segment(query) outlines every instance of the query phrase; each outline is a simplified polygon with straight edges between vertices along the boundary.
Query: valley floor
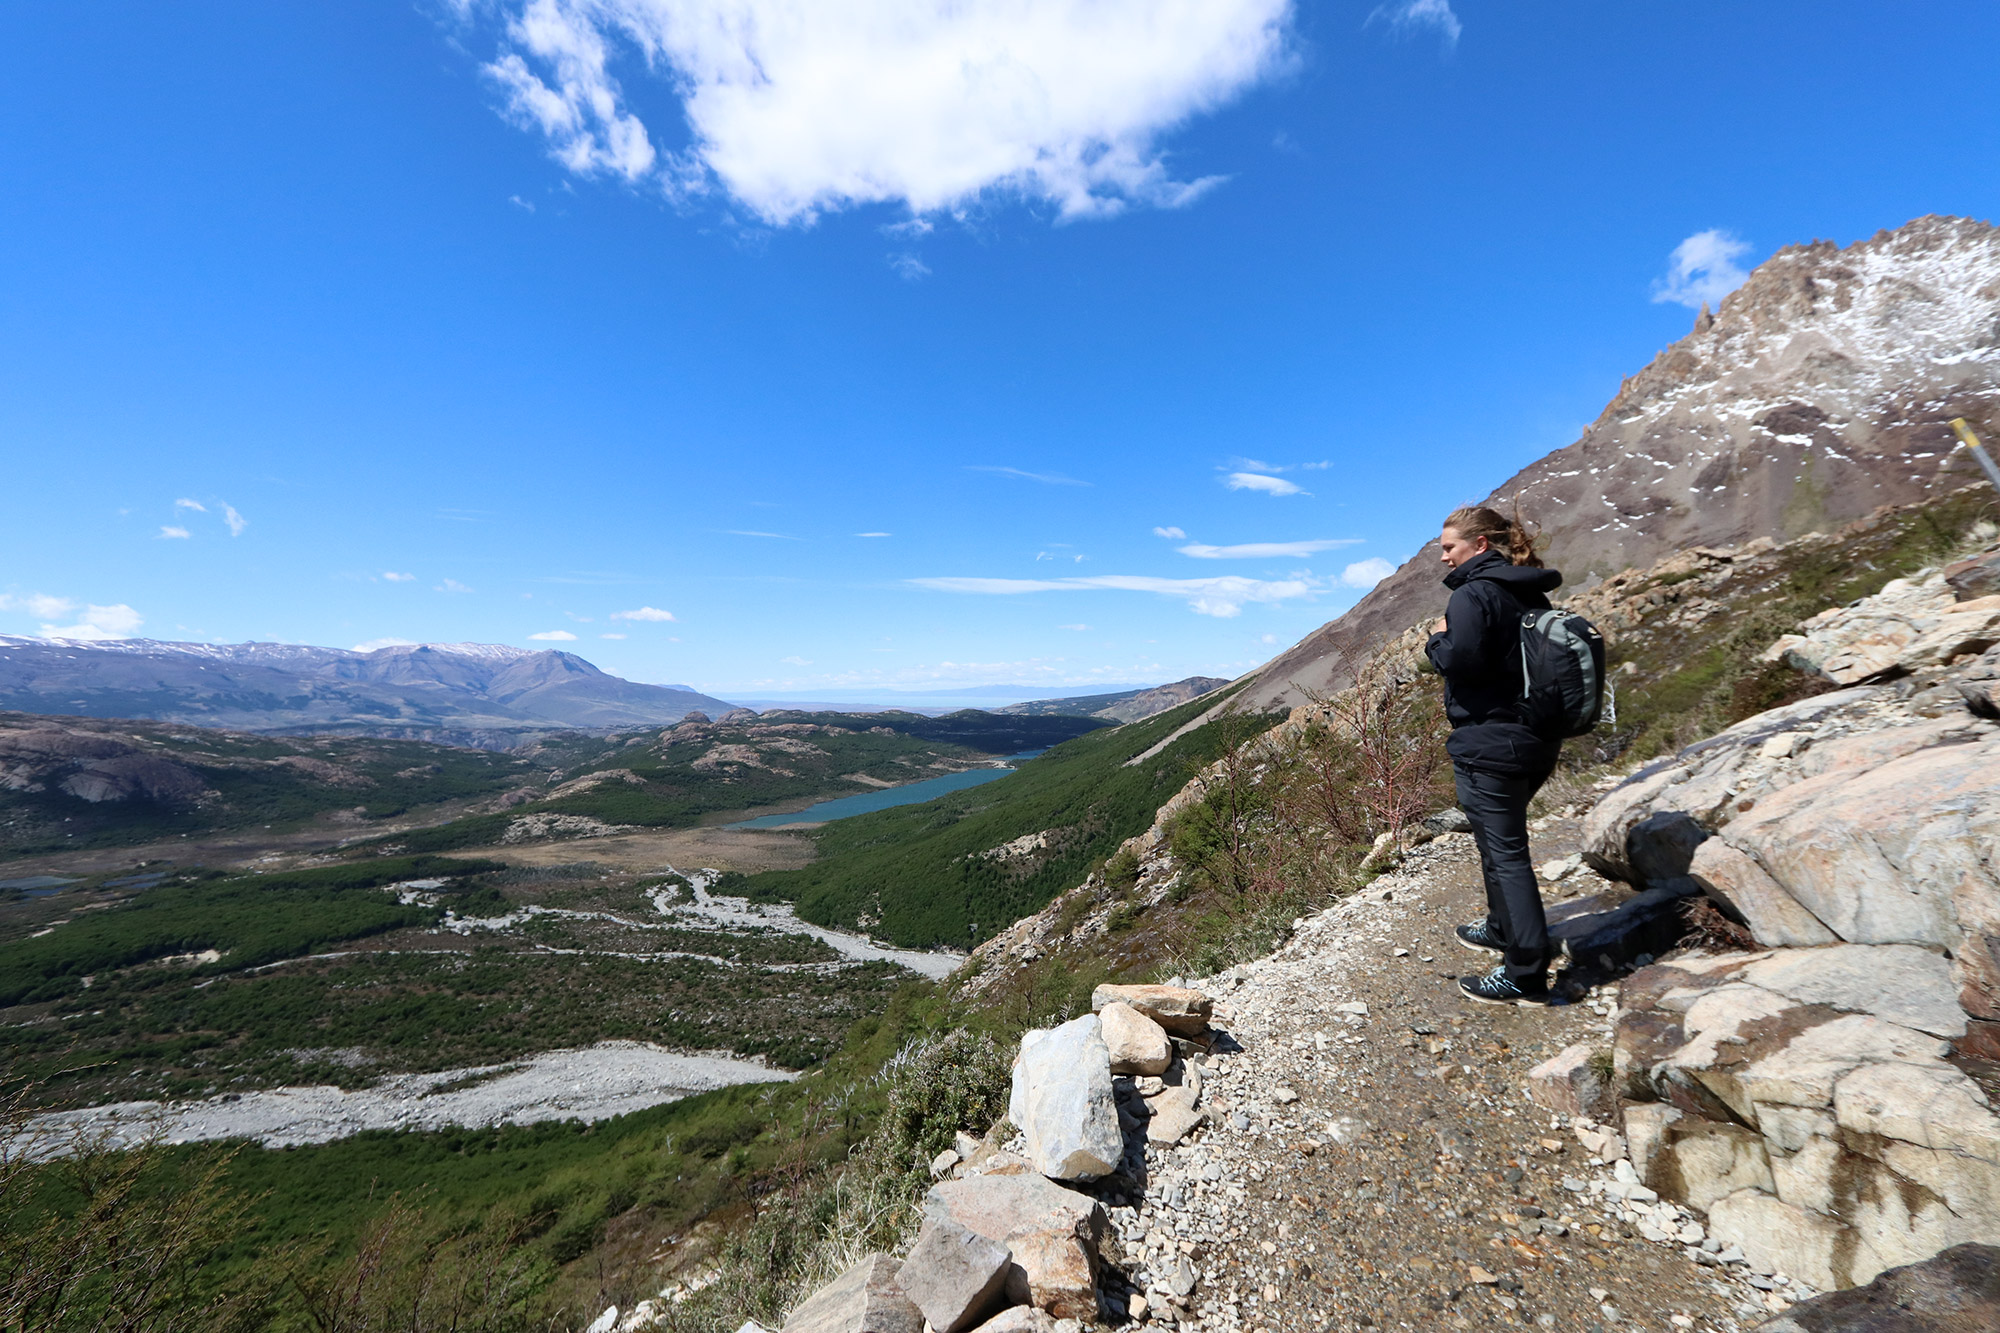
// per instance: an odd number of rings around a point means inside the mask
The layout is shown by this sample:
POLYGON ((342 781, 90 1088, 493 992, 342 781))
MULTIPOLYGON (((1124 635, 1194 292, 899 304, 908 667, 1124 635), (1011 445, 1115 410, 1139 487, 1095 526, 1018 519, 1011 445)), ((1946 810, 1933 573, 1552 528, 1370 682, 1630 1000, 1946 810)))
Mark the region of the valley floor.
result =
MULTIPOLYGON (((1682 1244, 1649 1242, 1589 1182, 1612 1175, 1561 1121, 1524 1099, 1527 1070, 1559 1049, 1607 1030, 1608 999, 1533 1010, 1475 1005, 1460 998, 1455 978, 1484 964, 1456 944, 1451 928, 1484 912, 1476 857, 1469 835, 1445 835, 1346 903, 1302 922, 1291 942, 1272 956, 1193 983, 1218 997, 1215 1025, 1227 1033, 1203 1075, 1209 1125, 1177 1148, 1150 1150, 1143 1202, 1111 1209, 1125 1248, 1110 1255, 1158 1312, 1177 1280, 1195 1279, 1186 1315, 1204 1330, 1541 1328, 1602 1333, 1615 1326, 1724 1333, 1752 1326, 1805 1292, 1732 1263, 1696 1263, 1682 1244)), ((1574 826, 1558 822, 1536 838, 1538 858, 1572 851, 1574 826)))

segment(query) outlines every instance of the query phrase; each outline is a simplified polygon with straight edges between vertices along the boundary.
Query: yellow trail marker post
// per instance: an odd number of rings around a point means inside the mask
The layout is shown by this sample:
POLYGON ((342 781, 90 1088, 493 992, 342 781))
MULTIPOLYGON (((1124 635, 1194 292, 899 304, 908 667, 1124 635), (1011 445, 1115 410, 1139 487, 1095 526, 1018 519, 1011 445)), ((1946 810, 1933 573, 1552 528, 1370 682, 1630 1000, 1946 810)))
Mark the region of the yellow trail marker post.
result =
POLYGON ((1964 418, 1957 418, 1950 423, 1960 440, 1968 449, 1984 470, 1989 480, 1996 488, 2000 490, 2000 469, 1983 448, 1977 436, 1964 418))

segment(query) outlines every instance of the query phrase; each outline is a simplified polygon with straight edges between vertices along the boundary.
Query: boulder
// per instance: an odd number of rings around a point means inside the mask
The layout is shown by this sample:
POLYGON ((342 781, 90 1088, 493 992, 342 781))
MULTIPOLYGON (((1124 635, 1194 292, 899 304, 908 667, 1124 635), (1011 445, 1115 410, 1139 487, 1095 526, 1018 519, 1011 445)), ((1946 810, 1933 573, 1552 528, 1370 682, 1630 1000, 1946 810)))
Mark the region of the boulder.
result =
POLYGON ((1026 1137, 1028 1158, 1043 1175, 1062 1180, 1093 1180, 1113 1172, 1124 1154, 1123 1138, 1111 1081, 1110 1058, 1099 1017, 1091 1013, 1054 1028, 1025 1033, 1014 1066, 1009 1116, 1026 1137))
POLYGON ((1609 1115, 1615 1108, 1608 1081, 1611 1063, 1608 1049, 1588 1043, 1580 1043, 1567 1048, 1530 1070, 1528 1076, 1528 1093, 1535 1102, 1559 1114, 1596 1119, 1609 1115))
POLYGON ((786 1320, 781 1333, 922 1333, 923 1316, 898 1285, 899 1263, 885 1255, 872 1253, 807 1298, 786 1320))
POLYGON ((1972 1333, 2000 1328, 2000 1246, 1969 1243, 1951 1247, 1924 1261, 1883 1272, 1865 1286, 1831 1293, 1800 1303, 1780 1317, 1759 1326, 1758 1333, 1972 1333))
POLYGON ((1124 1003, 1151 1019, 1170 1033, 1183 1036, 1198 1036, 1208 1027, 1213 1011, 1213 999, 1202 992, 1186 987, 1158 985, 1105 985, 1095 987, 1092 998, 1092 1011, 1100 1011, 1109 1004, 1124 1003))
POLYGON ((1172 1062, 1174 1053, 1166 1031, 1155 1021, 1126 1003, 1113 1001, 1098 1011, 1104 1041, 1108 1050, 1112 1074, 1157 1075, 1164 1073, 1172 1062))
POLYGON ((947 1219, 985 1238, 1006 1244, 1012 1259, 1005 1290, 1009 1301, 1030 1303, 1060 1318, 1094 1318, 1096 1277, 1100 1248, 1110 1229, 1109 1219, 1097 1201, 1036 1174, 974 1177, 938 1184, 925 1196, 925 1219, 947 1219))
POLYGON ((947 1216, 929 1216, 901 1268, 898 1282, 935 1333, 964 1333, 999 1306, 1013 1261, 1007 1244, 978 1234, 947 1216))

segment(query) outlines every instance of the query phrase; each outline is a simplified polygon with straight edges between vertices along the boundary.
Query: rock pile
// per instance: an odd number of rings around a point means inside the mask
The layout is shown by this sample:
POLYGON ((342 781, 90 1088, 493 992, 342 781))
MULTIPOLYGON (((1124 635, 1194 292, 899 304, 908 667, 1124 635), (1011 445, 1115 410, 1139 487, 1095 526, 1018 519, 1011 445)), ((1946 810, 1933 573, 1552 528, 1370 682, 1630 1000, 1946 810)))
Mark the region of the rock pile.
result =
POLYGON ((1146 1177, 1147 1145, 1172 1146, 1202 1123, 1200 1061, 1208 1052, 1211 999, 1181 986, 1105 986, 1093 994, 1093 1013, 1024 1036, 1015 1062, 1009 1119, 1017 1134, 1006 1144, 964 1136, 931 1166, 940 1180, 924 1199, 922 1229, 904 1260, 871 1254, 803 1302, 784 1323, 785 1333, 1053 1333, 1065 1322, 1094 1323, 1107 1314, 1143 1319, 1152 1302, 1166 1318, 1176 1300, 1183 1308, 1195 1285, 1191 1272, 1176 1271, 1153 1296, 1127 1287, 1104 1291, 1104 1250, 1114 1231, 1105 1204, 1087 1186, 1123 1205, 1146 1177))

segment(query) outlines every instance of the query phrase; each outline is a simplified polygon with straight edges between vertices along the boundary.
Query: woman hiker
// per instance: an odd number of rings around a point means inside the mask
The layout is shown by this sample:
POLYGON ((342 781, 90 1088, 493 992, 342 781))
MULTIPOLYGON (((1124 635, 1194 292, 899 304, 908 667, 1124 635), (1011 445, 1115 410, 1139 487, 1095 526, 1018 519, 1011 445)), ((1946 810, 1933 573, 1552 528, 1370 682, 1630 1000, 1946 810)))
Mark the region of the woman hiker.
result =
POLYGON ((1560 573, 1544 568, 1523 525, 1484 506, 1459 508, 1444 520, 1440 546, 1450 597, 1445 617, 1436 621, 1425 652, 1445 680, 1446 711, 1452 730, 1447 742, 1460 806, 1469 819, 1480 858, 1487 899, 1486 920, 1457 927, 1456 936, 1464 947, 1500 954, 1502 962, 1486 975, 1460 978, 1460 988, 1471 1000, 1504 1004, 1547 1003, 1550 954, 1544 908, 1530 856, 1527 823, 1527 806, 1553 770, 1561 739, 1541 736, 1521 721, 1520 625, 1524 610, 1549 608, 1547 593, 1561 584, 1560 573))

